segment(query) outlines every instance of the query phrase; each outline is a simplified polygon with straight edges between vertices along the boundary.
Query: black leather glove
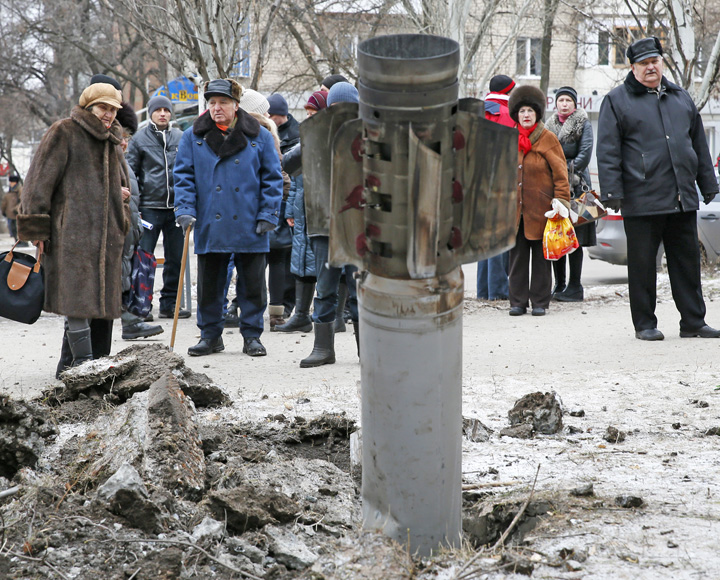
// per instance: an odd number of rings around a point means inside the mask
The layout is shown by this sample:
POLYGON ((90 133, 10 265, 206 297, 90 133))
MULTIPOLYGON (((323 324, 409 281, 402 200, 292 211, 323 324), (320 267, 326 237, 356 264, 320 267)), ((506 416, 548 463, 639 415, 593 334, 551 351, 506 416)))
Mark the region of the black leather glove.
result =
POLYGON ((189 226, 192 229, 196 220, 197 219, 189 215, 180 215, 176 217, 176 224, 185 232, 189 226))
POLYGON ((276 225, 264 220, 257 220, 256 232, 259 236, 275 229, 276 225))
POLYGON ((708 194, 703 194, 703 200, 705 204, 708 204, 713 201, 713 200, 716 196, 716 193, 706 193, 708 194))
POLYGON ((614 199, 605 199, 600 202, 608 209, 612 210, 616 212, 621 212, 623 200, 620 198, 616 198, 614 199))

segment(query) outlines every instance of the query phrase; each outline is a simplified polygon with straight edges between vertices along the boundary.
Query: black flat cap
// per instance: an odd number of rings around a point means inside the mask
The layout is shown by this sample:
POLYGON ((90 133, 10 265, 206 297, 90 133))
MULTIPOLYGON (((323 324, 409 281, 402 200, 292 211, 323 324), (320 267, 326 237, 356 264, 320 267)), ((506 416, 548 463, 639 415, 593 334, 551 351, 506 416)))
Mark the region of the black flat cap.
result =
POLYGON ((662 56, 663 50, 660 40, 656 37, 650 37, 635 41, 627 49, 626 54, 631 64, 652 57, 662 56))

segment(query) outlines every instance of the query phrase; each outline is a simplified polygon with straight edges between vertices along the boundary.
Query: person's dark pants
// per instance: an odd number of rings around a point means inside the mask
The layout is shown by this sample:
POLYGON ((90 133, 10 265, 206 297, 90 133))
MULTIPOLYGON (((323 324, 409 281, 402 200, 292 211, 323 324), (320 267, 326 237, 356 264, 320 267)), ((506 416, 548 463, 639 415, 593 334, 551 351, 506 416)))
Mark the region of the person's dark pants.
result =
POLYGON ((295 304, 295 280, 290 270, 290 259, 292 247, 270 249, 268 256, 268 280, 269 302, 272 305, 283 305, 287 311, 292 311, 295 304))
POLYGON ((350 311, 353 323, 358 322, 358 309, 355 279, 353 275, 357 268, 353 266, 346 266, 342 268, 331 267, 327 264, 329 248, 329 238, 325 236, 314 236, 309 239, 314 253, 317 279, 316 288, 316 296, 314 300, 313 321, 321 323, 335 322, 340 278, 345 271, 348 290, 347 306, 350 311))
POLYGON ((203 339, 214 340, 221 336, 224 328, 223 308, 226 297, 225 285, 229 261, 233 256, 237 271, 236 293, 238 306, 240 310, 239 325, 243 338, 260 337, 263 331, 263 317, 267 304, 267 292, 265 280, 266 253, 244 253, 240 254, 218 253, 210 253, 197 255, 197 321, 203 339))
POLYGON ((141 208, 142 218, 153 225, 153 229, 144 229, 139 246, 153 255, 155 250, 160 233, 162 233, 165 262, 163 266, 163 285, 160 295, 159 307, 161 312, 174 312, 177 295, 184 242, 184 231, 176 225, 173 209, 163 209, 141 208))
POLYGON ((664 246, 672 294, 676 306, 681 316, 680 331, 693 331, 705 325, 706 308, 702 297, 700 255, 698 240, 696 211, 646 216, 624 217, 624 224, 627 240, 628 272, 628 283, 632 320, 636 331, 658 328, 655 314, 656 300, 656 257, 661 241, 664 246))
POLYGON ((526 240, 523 231, 522 220, 516 238, 516 245, 510 250, 509 261, 509 301, 511 307, 518 307, 527 308, 530 302, 533 308, 548 308, 551 299, 552 281, 552 268, 550 262, 543 257, 542 240, 526 240), (530 267, 533 271, 530 276, 530 267))
POLYGON ((8 227, 9 233, 16 241, 18 240, 17 231, 17 221, 14 219, 6 218, 7 220, 8 227))

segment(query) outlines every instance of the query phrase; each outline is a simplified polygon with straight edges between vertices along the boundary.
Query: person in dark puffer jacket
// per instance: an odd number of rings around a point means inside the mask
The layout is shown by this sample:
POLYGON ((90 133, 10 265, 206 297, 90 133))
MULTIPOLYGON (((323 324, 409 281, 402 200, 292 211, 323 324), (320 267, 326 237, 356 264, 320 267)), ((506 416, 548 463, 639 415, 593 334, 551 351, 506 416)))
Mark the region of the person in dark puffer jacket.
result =
MULTIPOLYGON (((174 214, 174 185, 173 168, 182 133, 179 129, 171 127, 170 123, 173 112, 173 104, 166 96, 155 96, 149 100, 147 108, 150 121, 146 126, 139 130, 130 143, 126 158, 129 166, 137 176, 140 193, 140 211, 142 218, 154 226, 143 234, 140 246, 149 253, 154 253, 159 236, 163 233, 163 245, 165 262, 163 268, 163 286, 160 293, 160 308, 159 317, 164 318, 173 318, 178 288, 184 240, 183 232, 176 226, 174 214)), ((180 309, 179 318, 188 318, 192 315, 188 310, 180 309)), ((152 320, 152 314, 145 319, 152 320)))

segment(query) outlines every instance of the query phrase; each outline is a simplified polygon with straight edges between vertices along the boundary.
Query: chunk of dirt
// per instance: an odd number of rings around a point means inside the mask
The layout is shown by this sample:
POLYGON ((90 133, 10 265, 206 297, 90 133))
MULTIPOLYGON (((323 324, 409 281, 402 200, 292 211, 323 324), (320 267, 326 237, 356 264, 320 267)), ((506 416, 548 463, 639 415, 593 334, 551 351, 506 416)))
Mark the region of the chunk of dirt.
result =
POLYGON ((609 426, 608 427, 603 437, 604 440, 611 443, 620 443, 625 441, 627 434, 626 432, 618 430, 615 426, 609 426))
POLYGON ((555 393, 546 393, 537 392, 526 395, 517 401, 512 409, 507 413, 511 426, 530 423, 536 432, 544 434, 554 434, 560 432, 563 426, 562 419, 562 410, 560 402, 555 393))
POLYGON ((75 401, 84 395, 100 397, 113 404, 125 403, 134 393, 145 391, 157 380, 166 373, 172 372, 186 395, 192 399, 197 407, 217 406, 230 404, 229 396, 205 374, 195 372, 186 366, 183 357, 160 344, 131 345, 113 357, 104 357, 65 371, 61 376, 64 386, 56 387, 44 392, 42 398, 52 405, 75 401))
POLYGON ((286 523, 295 519, 301 512, 299 505, 284 494, 275 492, 269 489, 257 489, 251 485, 243 485, 232 489, 211 492, 207 501, 209 509, 216 519, 226 522, 228 530, 239 535, 249 530, 257 529, 272 523, 286 523))
POLYGON ((14 401, 5 396, 0 396, 0 477, 11 479, 21 467, 34 467, 45 448, 46 439, 57 434, 55 427, 46 420, 46 414, 42 408, 35 404, 21 401, 14 401))

